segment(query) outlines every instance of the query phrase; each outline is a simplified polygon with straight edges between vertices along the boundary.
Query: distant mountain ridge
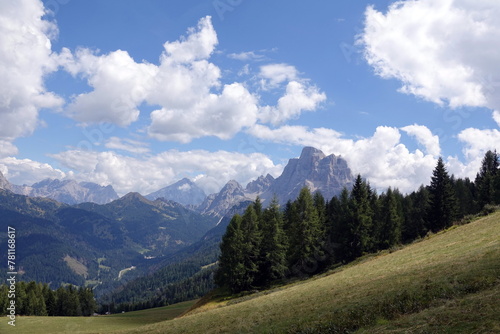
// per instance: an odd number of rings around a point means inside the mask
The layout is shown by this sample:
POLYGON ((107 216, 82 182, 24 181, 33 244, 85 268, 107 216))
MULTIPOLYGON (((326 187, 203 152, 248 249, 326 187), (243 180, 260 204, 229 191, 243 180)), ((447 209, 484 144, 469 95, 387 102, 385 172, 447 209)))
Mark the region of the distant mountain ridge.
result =
POLYGON ((205 192, 200 188, 193 182, 187 178, 183 178, 183 179, 177 182, 145 196, 148 200, 154 200, 160 198, 164 198, 168 200, 172 200, 183 205, 188 206, 198 206, 205 200, 206 196, 205 192))
POLYGON ((11 184, 0 171, 0 189, 4 189, 9 190, 17 194, 33 197, 43 197, 52 199, 59 202, 72 205, 87 202, 91 202, 99 204, 105 204, 119 198, 117 194, 111 185, 103 186, 90 182, 82 182, 78 183, 73 180, 46 179, 36 183, 31 186, 21 186, 11 184))
POLYGON ((285 167, 281 175, 276 179, 269 174, 262 176, 251 182, 244 188, 235 180, 230 181, 217 193, 209 195, 197 209, 200 213, 221 218, 234 206, 244 201, 252 201, 258 196, 267 204, 275 195, 282 206, 288 201, 296 198, 303 187, 307 187, 313 192, 320 192, 328 200, 335 196, 339 195, 344 187, 350 189, 354 183, 354 178, 346 160, 339 156, 331 155, 326 156, 322 151, 312 147, 304 147, 299 158, 292 158, 285 167))

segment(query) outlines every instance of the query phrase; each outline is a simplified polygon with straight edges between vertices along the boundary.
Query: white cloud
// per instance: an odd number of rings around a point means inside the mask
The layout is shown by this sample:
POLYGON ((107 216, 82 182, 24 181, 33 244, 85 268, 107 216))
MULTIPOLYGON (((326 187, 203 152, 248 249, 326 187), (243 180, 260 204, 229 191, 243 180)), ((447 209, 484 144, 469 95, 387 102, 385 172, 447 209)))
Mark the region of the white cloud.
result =
POLYGON ((405 145, 400 142, 401 134, 397 128, 379 126, 371 137, 355 140, 344 138, 342 134, 333 130, 325 128, 310 129, 302 126, 285 126, 275 129, 271 129, 265 126, 258 125, 249 129, 249 133, 261 139, 284 144, 304 146, 311 146, 321 149, 324 153, 340 155, 346 159, 353 172, 367 178, 373 186, 380 190, 384 190, 389 187, 396 187, 405 192, 410 192, 416 189, 422 184, 428 184, 431 174, 436 162, 436 158, 430 154, 426 155, 419 150, 410 152, 405 145))
POLYGON ((326 99, 326 95, 318 90, 317 86, 312 86, 295 81, 291 81, 287 85, 285 94, 278 100, 277 106, 266 106, 261 108, 259 118, 262 122, 277 125, 291 119, 297 118, 304 111, 313 111, 317 109, 320 103, 324 102, 326 99))
POLYGON ((110 122, 122 126, 126 126, 136 121, 140 113, 138 107, 145 99, 151 87, 151 83, 158 70, 156 66, 145 63, 136 63, 126 51, 117 50, 106 55, 99 56, 87 49, 79 49, 74 56, 70 55, 68 50, 63 51, 65 56, 59 58, 62 66, 69 72, 74 75, 78 74, 86 78, 88 83, 94 90, 89 93, 82 93, 75 97, 67 109, 67 113, 76 120, 86 123, 110 122))
POLYGON ((410 126, 402 127, 401 130, 405 131, 409 135, 415 137, 419 143, 424 146, 427 153, 436 157, 440 155, 441 150, 439 141, 439 137, 437 135, 433 135, 431 131, 425 126, 415 124, 410 126))
POLYGON ((54 168, 48 164, 35 161, 28 159, 19 159, 12 157, 9 157, 0 159, 0 168, 5 176, 11 183, 19 185, 31 185, 44 179, 51 178, 63 179, 68 175, 62 171, 54 168))
POLYGON ((147 143, 129 139, 124 139, 116 137, 110 137, 105 144, 105 148, 120 150, 130 152, 136 154, 145 154, 150 152, 150 150, 147 143))
POLYGON ((261 85, 263 89, 267 89, 276 88, 280 86, 283 82, 287 82, 297 80, 299 74, 296 68, 293 66, 281 63, 279 64, 271 64, 265 65, 260 67, 260 72, 258 76, 262 78, 261 85))
POLYGON ((11 156, 18 154, 18 150, 16 146, 11 143, 11 142, 3 140, 0 140, 0 158, 11 156))
POLYGON ((229 139, 243 128, 251 126, 256 122, 258 109, 256 99, 244 86, 239 83, 234 83, 230 85, 225 85, 221 95, 209 94, 205 99, 194 105, 189 109, 170 109, 164 108, 152 112, 151 116, 152 122, 148 130, 149 134, 153 137, 160 140, 169 140, 187 143, 193 139, 206 136, 215 136, 222 139, 229 139))
MULTIPOLYGON (((18 137, 30 135, 39 124, 38 113, 41 108, 59 107, 62 103, 62 99, 50 92, 47 92, 43 82, 44 76, 56 69, 56 65, 52 58, 51 43, 50 39, 57 35, 57 28, 55 24, 41 18, 45 15, 43 3, 35 0, 29 1, 1 1, 0 6, 0 77, 3 83, 0 87, 0 140, 11 141, 18 137)), ((11 146, 10 151, 14 151, 11 146)))
MULTIPOLYGON (((500 2, 489 0, 418 0, 416 1, 398 1, 390 5, 386 13, 379 12, 371 6, 366 9, 365 28, 357 42, 365 47, 365 58, 379 76, 386 79, 394 78, 402 82, 401 92, 408 93, 440 105, 455 108, 466 106, 491 108, 493 118, 500 127, 500 67, 498 66, 500 38, 500 2)), ((457 157, 448 157, 450 171, 458 176, 474 177, 486 150, 500 148, 500 139, 498 129, 470 129, 462 130, 457 138, 465 145, 463 150, 466 162, 462 163, 457 157)), ((438 140, 425 130, 413 128, 408 134, 416 136, 417 140, 426 147, 427 152, 434 155, 439 152, 438 140)))
POLYGON ((401 91, 442 105, 447 104, 453 108, 464 106, 486 107, 495 110, 500 110, 500 70, 498 66, 500 38, 500 2, 488 0, 419 0, 417 1, 398 1, 389 6, 387 13, 380 12, 371 7, 367 7, 364 33, 359 36, 358 42, 365 46, 365 56, 369 64, 374 67, 377 74, 384 78, 396 78, 402 82, 401 91))
POLYGON ((256 53, 254 51, 250 51, 248 52, 234 53, 228 54, 228 56, 229 58, 238 60, 243 61, 259 61, 264 59, 264 56, 256 53))
POLYGON ((276 177, 282 170, 282 166, 274 164, 266 155, 259 153, 244 154, 240 153, 223 151, 211 152, 203 150, 195 150, 183 152, 171 150, 146 158, 136 158, 124 156, 113 152, 78 151, 74 150, 51 155, 58 161, 75 172, 75 178, 95 182, 101 184, 112 184, 116 191, 121 195, 131 191, 138 191, 145 195, 175 182, 184 177, 188 177, 194 180, 207 193, 218 192, 230 179, 235 179, 243 185, 263 174, 270 173, 276 177))

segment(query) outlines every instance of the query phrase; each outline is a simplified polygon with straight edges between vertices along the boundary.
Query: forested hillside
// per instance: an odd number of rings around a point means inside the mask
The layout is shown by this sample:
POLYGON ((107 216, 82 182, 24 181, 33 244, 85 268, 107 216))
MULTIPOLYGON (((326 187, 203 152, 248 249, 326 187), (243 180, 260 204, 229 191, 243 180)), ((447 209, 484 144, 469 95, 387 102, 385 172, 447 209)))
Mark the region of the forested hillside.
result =
POLYGON ((351 191, 344 189, 340 196, 326 201, 318 191, 312 195, 308 188, 303 188, 295 201, 289 201, 281 212, 275 199, 268 208, 263 209, 259 199, 247 208, 244 214, 233 217, 222 240, 216 282, 219 286, 227 287, 234 293, 267 287, 281 280, 312 275, 332 266, 348 263, 363 255, 409 243, 430 233, 435 233, 450 227, 457 221, 467 222, 472 215, 493 212, 493 205, 500 204, 500 183, 499 158, 496 152, 488 151, 484 158, 474 183, 467 179, 456 179, 448 174, 441 157, 437 163, 429 185, 407 195, 403 195, 396 189, 389 188, 379 196, 359 174, 351 191))

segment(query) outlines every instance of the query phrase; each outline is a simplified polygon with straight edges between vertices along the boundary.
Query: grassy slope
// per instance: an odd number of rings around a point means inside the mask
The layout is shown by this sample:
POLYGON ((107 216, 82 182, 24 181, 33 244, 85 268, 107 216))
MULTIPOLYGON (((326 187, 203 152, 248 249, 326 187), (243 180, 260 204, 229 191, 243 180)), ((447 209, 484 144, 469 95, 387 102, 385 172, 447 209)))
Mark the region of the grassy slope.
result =
POLYGON ((72 334, 95 333, 93 332, 108 333, 114 331, 134 328, 153 323, 172 319, 183 313, 193 305, 196 301, 190 301, 164 307, 107 316, 89 317, 18 317, 16 320, 16 327, 8 326, 6 316, 0 323, 0 333, 35 334, 47 333, 56 334, 70 333, 72 334))
POLYGON ((343 328, 354 329, 368 325, 367 333, 376 329, 381 333, 406 326, 401 332, 430 333, 450 328, 450 333, 494 332, 499 329, 498 310, 500 271, 500 212, 477 221, 433 236, 427 240, 417 243, 398 251, 368 258, 356 265, 352 265, 333 274, 296 284, 253 297, 244 297, 242 302, 231 301, 229 306, 221 307, 229 302, 211 303, 183 317, 171 321, 158 323, 122 333, 241 333, 320 332, 343 328), (464 320, 464 312, 468 314, 467 327, 454 326, 464 320), (401 313, 414 313, 410 315, 400 316, 401 313), (412 326, 421 326, 422 331, 412 326), (432 319, 437 322, 433 328, 432 319))
MULTIPOLYGON (((499 312, 500 268, 500 212, 477 221, 436 235, 395 252, 375 255, 326 275, 273 290, 232 300, 220 301, 214 300, 193 310, 181 318, 160 322, 159 314, 146 313, 132 313, 107 317, 83 318, 51 318, 33 317, 19 318, 15 333, 167 333, 314 333, 346 329, 359 329, 360 333, 490 333, 500 332, 499 312), (153 324, 139 326, 148 322, 153 324)), ((6 318, 0 325, 0 332, 5 333, 6 318)))

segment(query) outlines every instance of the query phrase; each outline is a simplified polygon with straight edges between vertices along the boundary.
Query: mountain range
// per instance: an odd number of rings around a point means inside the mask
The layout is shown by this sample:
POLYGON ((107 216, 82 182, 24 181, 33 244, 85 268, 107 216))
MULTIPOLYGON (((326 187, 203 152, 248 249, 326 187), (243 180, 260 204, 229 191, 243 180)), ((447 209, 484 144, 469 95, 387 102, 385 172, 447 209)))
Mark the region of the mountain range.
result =
POLYGON ((43 197, 53 199, 62 203, 69 204, 77 204, 85 202, 93 202, 99 204, 105 204, 119 198, 117 194, 111 185, 103 186, 90 182, 82 182, 78 183, 74 180, 45 179, 30 186, 24 185, 22 186, 11 184, 0 171, 0 189, 4 189, 9 190, 17 194, 33 197, 43 197))
MULTIPOLYGON (((96 294, 102 294, 132 278, 139 277, 180 261, 188 261, 204 266, 215 262, 218 255, 218 244, 232 215, 243 211, 257 196, 261 196, 264 206, 275 196, 281 204, 294 199, 302 187, 307 186, 313 191, 320 191, 327 200, 340 193, 343 187, 352 187, 353 177, 345 159, 332 155, 326 156, 319 150, 306 146, 299 158, 290 159, 282 174, 276 178, 270 175, 261 176, 244 187, 232 179, 217 193, 207 195, 190 180, 184 179, 144 197, 138 193, 129 193, 119 199, 111 186, 104 187, 90 183, 80 183, 70 180, 45 180, 28 187, 21 187, 10 184, 0 172, 0 248, 6 248, 6 226, 16 227, 16 241, 19 251, 19 279, 51 282, 55 286, 65 283, 82 284, 86 283, 96 286, 96 294)), ((5 254, 0 254, 0 269, 6 265, 5 254)))

